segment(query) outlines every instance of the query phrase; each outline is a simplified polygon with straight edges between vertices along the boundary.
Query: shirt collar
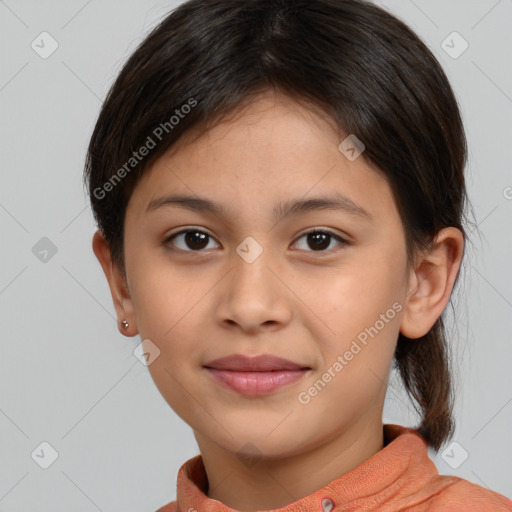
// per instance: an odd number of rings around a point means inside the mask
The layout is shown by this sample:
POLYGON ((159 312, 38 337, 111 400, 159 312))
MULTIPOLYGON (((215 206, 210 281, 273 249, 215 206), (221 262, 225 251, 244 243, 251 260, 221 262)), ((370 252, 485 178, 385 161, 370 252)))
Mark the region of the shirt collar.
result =
MULTIPOLYGON (((428 445, 415 429, 392 424, 384 424, 384 448, 348 473, 336 479, 313 493, 274 511, 291 512, 311 510, 322 512, 330 512, 332 509, 357 512, 363 504, 369 504, 373 506, 390 504, 390 499, 397 504, 401 502, 407 503, 411 497, 422 495, 438 473, 437 468, 428 456, 428 445)), ((201 455, 197 455, 182 465, 178 473, 177 490, 177 509, 182 512, 193 510, 204 512, 234 512, 232 508, 228 507, 221 502, 210 498, 205 494, 208 482, 201 455)))

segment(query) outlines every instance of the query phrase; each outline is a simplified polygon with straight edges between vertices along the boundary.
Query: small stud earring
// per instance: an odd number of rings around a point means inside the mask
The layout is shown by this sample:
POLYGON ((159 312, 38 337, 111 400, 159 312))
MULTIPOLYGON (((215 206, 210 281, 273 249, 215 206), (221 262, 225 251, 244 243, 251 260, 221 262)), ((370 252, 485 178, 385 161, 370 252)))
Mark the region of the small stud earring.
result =
POLYGON ((124 319, 121 323, 123 328, 126 329, 128 329, 129 325, 127 321, 125 320, 124 319))

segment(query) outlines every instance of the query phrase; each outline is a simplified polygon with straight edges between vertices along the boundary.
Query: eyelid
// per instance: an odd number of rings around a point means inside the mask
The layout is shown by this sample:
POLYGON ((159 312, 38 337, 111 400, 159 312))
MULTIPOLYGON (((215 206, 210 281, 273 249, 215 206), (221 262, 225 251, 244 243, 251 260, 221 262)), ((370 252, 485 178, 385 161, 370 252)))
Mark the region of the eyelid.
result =
POLYGON ((337 237, 343 240, 347 243, 351 242, 350 241, 350 237, 346 234, 341 234, 335 230, 331 228, 320 226, 314 226, 316 227, 309 228, 302 232, 297 236, 297 239, 301 237, 310 233, 326 233, 332 235, 333 237, 337 237))

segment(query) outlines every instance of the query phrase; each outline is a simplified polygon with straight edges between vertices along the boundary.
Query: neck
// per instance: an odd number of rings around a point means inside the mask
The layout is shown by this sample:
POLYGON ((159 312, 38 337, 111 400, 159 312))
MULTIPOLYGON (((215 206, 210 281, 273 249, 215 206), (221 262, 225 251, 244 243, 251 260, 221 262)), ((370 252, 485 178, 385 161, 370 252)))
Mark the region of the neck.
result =
POLYGON ((352 470, 377 453, 384 447, 383 428, 382 420, 375 420, 364 423, 354 423, 308 451, 289 457, 279 458, 261 457, 250 462, 243 460, 235 453, 226 450, 195 432, 195 436, 199 446, 209 483, 207 494, 209 498, 217 500, 229 507, 241 511, 264 510, 281 508, 312 493, 352 470))

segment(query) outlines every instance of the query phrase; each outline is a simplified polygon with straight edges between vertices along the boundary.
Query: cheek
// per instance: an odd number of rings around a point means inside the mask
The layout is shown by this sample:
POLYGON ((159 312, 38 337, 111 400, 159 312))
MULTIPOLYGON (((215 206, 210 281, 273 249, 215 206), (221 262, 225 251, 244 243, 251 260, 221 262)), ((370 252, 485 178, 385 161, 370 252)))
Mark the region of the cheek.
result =
POLYGON ((130 291, 137 321, 137 326, 141 337, 164 341, 167 337, 171 336, 181 320, 185 318, 193 306, 199 299, 201 292, 204 287, 200 280, 189 277, 193 272, 173 263, 170 258, 166 258, 165 253, 161 248, 140 249, 127 253, 126 262, 128 275, 130 276, 130 291))
POLYGON ((297 294, 310 309, 319 322, 323 324, 326 329, 324 333, 330 333, 334 336, 346 336, 357 334, 357 329, 361 330, 371 325, 397 301, 401 299, 398 271, 391 268, 385 268, 381 265, 369 265, 356 264, 352 265, 341 266, 328 273, 324 271, 315 275, 312 271, 297 289, 297 294))
MULTIPOLYGON (((376 374, 383 375, 392 358, 399 330, 401 315, 403 308, 402 300, 403 276, 400 259, 397 254, 393 260, 389 256, 366 261, 363 257, 356 263, 335 269, 332 273, 320 279, 308 278, 308 282, 302 291, 305 303, 313 305, 312 309, 314 313, 310 328, 321 347, 323 364, 328 369, 341 355, 347 363, 347 367, 364 367, 367 375, 369 368, 375 368, 376 374)), ((343 373, 354 375, 355 369, 343 373)), ((363 376, 357 375, 356 379, 363 376)))
POLYGON ((205 342, 205 327, 211 306, 211 297, 208 293, 214 286, 218 278, 214 275, 205 274, 199 277, 194 269, 174 264, 164 257, 141 253, 132 259, 133 269, 132 296, 136 317, 137 325, 141 339, 149 339, 160 349, 160 357, 148 368, 159 389, 166 382, 167 393, 176 387, 171 375, 180 380, 186 379, 201 363, 201 347, 205 342))

